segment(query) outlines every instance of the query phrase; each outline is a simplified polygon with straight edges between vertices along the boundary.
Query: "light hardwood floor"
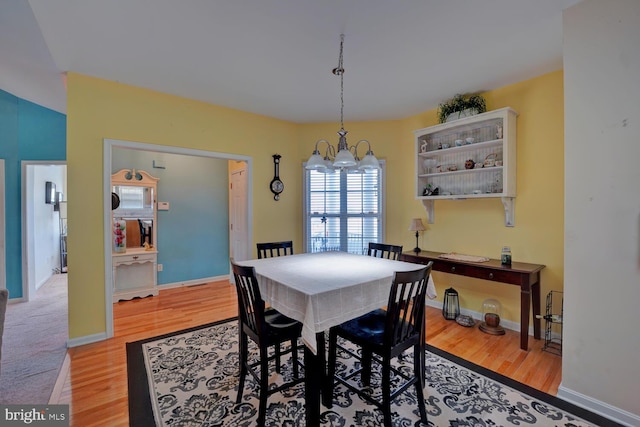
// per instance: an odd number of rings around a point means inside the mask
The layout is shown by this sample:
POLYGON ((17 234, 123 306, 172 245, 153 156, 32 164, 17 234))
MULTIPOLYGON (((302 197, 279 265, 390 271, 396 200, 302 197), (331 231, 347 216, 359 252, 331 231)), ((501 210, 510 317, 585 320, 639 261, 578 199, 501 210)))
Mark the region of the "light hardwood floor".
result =
MULTIPOLYGON (((104 341, 70 349, 51 403, 62 403, 70 405, 71 426, 128 426, 126 343, 156 336, 183 329, 237 316, 235 287, 225 281, 198 286, 172 289, 163 291, 157 296, 114 304, 114 338, 104 341)), ((439 309, 427 308, 427 343, 555 396, 561 379, 561 357, 541 350, 543 342, 529 337, 529 352, 519 349, 519 333, 511 331, 502 336, 494 336, 483 333, 476 328, 466 328, 444 319, 439 309)))

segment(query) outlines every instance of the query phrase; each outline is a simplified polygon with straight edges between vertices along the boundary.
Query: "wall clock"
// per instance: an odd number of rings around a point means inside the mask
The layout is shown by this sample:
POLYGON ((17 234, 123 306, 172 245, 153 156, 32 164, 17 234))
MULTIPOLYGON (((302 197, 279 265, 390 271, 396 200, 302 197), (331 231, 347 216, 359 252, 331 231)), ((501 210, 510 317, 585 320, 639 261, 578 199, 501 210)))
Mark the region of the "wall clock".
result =
POLYGON ((278 201, 280 197, 280 193, 284 190, 284 186, 283 182, 279 179, 279 164, 281 156, 277 154, 273 154, 274 168, 274 177, 270 183, 270 189, 274 195, 274 200, 278 201))

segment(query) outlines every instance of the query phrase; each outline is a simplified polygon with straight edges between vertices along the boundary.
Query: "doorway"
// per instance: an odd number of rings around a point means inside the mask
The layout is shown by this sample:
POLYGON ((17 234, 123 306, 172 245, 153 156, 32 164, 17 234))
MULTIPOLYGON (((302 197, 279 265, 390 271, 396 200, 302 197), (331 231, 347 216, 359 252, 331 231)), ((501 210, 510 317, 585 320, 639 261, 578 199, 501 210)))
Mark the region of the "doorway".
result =
POLYGON ((0 275, 0 289, 5 289, 6 287, 5 243, 5 176, 4 159, 0 159, 0 271, 2 272, 0 275))
MULTIPOLYGON (((144 151, 162 154, 163 153, 226 160, 230 163, 235 161, 242 162, 246 165, 246 191, 244 197, 244 206, 247 213, 244 226, 247 240, 245 246, 249 246, 249 239, 252 234, 251 223, 247 218, 251 218, 252 207, 251 198, 247 195, 251 194, 252 159, 246 156, 167 146, 120 140, 104 139, 104 146, 103 189, 104 213, 103 219, 104 227, 105 279, 105 308, 106 338, 113 337, 114 332, 113 319, 113 304, 112 285, 113 281, 111 239, 111 177, 113 157, 113 150, 120 148, 136 151, 144 151)), ((229 249, 232 243, 227 242, 229 249)), ((161 226, 159 225, 158 232, 161 226)))
POLYGON ((230 253, 232 258, 238 261, 250 259, 248 243, 250 239, 247 232, 248 216, 246 200, 247 200, 247 166, 245 162, 230 162, 230 210, 229 214, 230 222, 230 253))
POLYGON ((66 202, 67 198, 66 191, 66 161, 22 161, 22 240, 23 244, 22 253, 22 277, 23 300, 27 301, 34 296, 36 291, 54 275, 62 273, 62 264, 61 237, 63 233, 61 229, 60 204, 55 202, 66 202), (45 203, 45 182, 54 183, 56 199, 53 203, 45 203))

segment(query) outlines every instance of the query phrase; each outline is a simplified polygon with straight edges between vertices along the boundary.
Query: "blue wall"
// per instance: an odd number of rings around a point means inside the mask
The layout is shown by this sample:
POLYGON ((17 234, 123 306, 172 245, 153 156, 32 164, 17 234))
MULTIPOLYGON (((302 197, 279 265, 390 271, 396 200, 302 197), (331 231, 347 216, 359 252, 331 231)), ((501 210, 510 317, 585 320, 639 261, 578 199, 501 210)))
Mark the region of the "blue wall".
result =
POLYGON ((112 173, 125 169, 143 170, 155 177, 159 178, 157 200, 170 203, 170 211, 158 211, 157 239, 158 263, 163 265, 163 271, 158 273, 158 285, 201 279, 229 274, 229 251, 228 164, 227 160, 118 148, 114 148, 112 154, 112 173), (153 168, 153 160, 162 160, 165 165, 165 169, 153 168))
POLYGON ((5 232, 6 254, 6 285, 12 299, 22 297, 22 226, 21 209, 22 201, 21 160, 66 161, 66 116, 62 114, 14 96, 0 89, 0 158, 5 160, 5 211, 6 223, 5 232))

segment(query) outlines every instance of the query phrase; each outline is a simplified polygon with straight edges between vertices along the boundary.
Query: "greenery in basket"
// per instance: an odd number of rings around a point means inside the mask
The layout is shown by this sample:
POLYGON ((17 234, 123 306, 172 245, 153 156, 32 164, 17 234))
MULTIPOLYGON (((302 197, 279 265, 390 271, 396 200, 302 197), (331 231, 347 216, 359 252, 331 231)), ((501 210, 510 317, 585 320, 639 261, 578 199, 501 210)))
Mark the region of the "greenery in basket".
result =
POLYGON ((481 95, 473 94, 472 95, 466 94, 458 94, 449 100, 439 105, 438 116, 440 123, 445 123, 450 114, 462 112, 463 110, 470 109, 476 109, 478 114, 486 112, 486 101, 481 95))

